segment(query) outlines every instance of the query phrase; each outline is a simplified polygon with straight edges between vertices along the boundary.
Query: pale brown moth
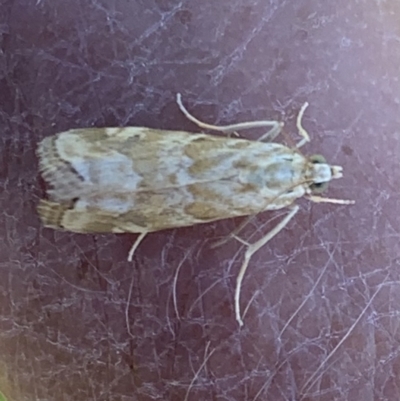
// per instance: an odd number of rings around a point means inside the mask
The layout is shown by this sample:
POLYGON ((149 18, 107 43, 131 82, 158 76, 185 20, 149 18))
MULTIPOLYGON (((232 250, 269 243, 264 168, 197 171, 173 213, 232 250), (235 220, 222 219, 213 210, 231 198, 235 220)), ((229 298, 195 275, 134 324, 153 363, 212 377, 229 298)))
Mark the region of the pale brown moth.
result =
POLYGON ((145 235, 151 232, 187 226, 240 216, 254 215, 260 212, 290 207, 290 212, 272 231, 255 243, 248 244, 236 235, 232 236, 248 247, 237 280, 235 295, 235 312, 238 323, 243 325, 239 304, 241 283, 251 257, 274 236, 285 227, 298 210, 298 206, 293 204, 296 199, 305 196, 312 201, 348 204, 352 201, 323 198, 312 194, 325 186, 330 180, 342 177, 342 167, 329 165, 321 156, 305 157, 297 150, 311 139, 300 123, 307 104, 302 107, 297 118, 297 126, 301 139, 293 149, 281 144, 261 141, 274 139, 282 129, 283 123, 276 121, 256 121, 223 126, 216 126, 203 123, 191 115, 183 105, 179 93, 176 101, 184 115, 201 128, 226 132, 258 127, 270 127, 269 131, 257 141, 228 137, 220 137, 202 133, 162 130, 143 127, 73 129, 44 139, 40 143, 37 150, 40 170, 45 180, 51 187, 47 192, 49 200, 40 200, 38 211, 44 226, 81 233, 121 233, 128 232, 140 234, 127 257, 132 261, 133 254, 145 235))

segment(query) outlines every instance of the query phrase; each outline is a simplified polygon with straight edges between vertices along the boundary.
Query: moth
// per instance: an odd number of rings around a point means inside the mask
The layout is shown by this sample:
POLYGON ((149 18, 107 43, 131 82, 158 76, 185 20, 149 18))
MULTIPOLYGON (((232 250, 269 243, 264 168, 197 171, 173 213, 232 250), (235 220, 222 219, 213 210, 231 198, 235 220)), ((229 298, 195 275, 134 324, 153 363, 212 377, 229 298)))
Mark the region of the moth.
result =
POLYGON ((235 294, 235 313, 239 326, 243 324, 240 312, 240 294, 241 284, 250 259, 255 253, 288 224, 299 209, 293 202, 304 196, 315 202, 328 202, 348 205, 351 201, 323 198, 314 194, 324 188, 329 181, 342 177, 342 167, 329 165, 322 156, 305 157, 297 150, 311 139, 300 123, 308 103, 302 107, 297 118, 297 126, 301 139, 294 148, 271 142, 282 130, 283 123, 272 120, 248 122, 224 126, 209 125, 198 120, 188 112, 178 93, 177 104, 186 117, 201 128, 231 133, 250 128, 269 127, 268 132, 257 141, 231 137, 181 131, 164 130, 142 127, 72 129, 44 139, 39 143, 37 151, 40 170, 44 179, 51 188, 47 190, 48 200, 40 200, 38 207, 39 216, 46 227, 81 233, 140 233, 129 254, 130 261, 138 245, 148 233, 241 216, 251 216, 264 211, 289 207, 289 213, 274 229, 257 242, 248 244, 235 234, 232 236, 246 245, 244 260, 237 278, 235 294))

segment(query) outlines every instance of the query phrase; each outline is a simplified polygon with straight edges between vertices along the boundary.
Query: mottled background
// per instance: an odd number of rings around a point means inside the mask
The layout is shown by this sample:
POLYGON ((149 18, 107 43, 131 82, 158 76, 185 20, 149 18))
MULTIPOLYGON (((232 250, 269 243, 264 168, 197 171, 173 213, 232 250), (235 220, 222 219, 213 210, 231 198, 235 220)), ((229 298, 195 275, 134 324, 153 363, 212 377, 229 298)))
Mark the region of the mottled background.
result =
MULTIPOLYGON (((83 401, 216 400, 220 401, 287 400, 398 400, 400 396, 400 325, 399 236, 400 220, 398 203, 400 110, 400 2, 386 0, 329 1, 305 0, 218 0, 205 2, 194 0, 0 0, 0 202, 0 389, 13 401, 83 401), (41 138, 74 127, 144 125, 157 128, 196 130, 179 111, 173 97, 180 91, 189 109, 202 120, 220 124, 255 119, 275 118, 285 120, 287 134, 294 134, 295 115, 305 100, 310 102, 304 121, 313 141, 302 149, 308 154, 318 152, 344 167, 345 177, 331 184, 328 196, 356 200, 356 206, 340 206, 300 201, 301 210, 291 224, 253 258, 243 284, 242 309, 247 309, 244 328, 238 329, 233 310, 234 286, 245 248, 233 240, 214 250, 209 245, 237 227, 241 219, 148 235, 129 264, 125 258, 136 235, 76 235, 42 228, 34 208, 45 187, 39 176, 35 148, 41 138)), ((270 229, 282 213, 261 214, 244 232, 244 238, 254 240, 270 229)), ((248 137, 257 138, 258 132, 249 132, 248 137)))

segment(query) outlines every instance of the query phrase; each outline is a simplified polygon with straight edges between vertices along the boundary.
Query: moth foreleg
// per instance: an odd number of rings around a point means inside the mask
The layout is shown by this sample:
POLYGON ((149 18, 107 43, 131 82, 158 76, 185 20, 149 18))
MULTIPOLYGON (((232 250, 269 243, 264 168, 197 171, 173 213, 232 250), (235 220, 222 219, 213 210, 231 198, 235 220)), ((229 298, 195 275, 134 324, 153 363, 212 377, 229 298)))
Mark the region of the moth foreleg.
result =
POLYGON ((243 323, 240 312, 240 297, 241 287, 244 275, 246 271, 250 260, 252 256, 277 234, 287 225, 297 212, 299 208, 297 205, 291 206, 291 210, 284 219, 262 238, 256 242, 252 244, 246 242, 240 238, 236 236, 234 236, 235 239, 247 246, 247 248, 244 256, 244 260, 241 267, 236 280, 235 297, 234 301, 235 303, 235 311, 236 319, 241 327, 243 323))
POLYGON ((334 204, 347 205, 353 204, 356 202, 353 200, 345 200, 341 199, 327 198, 315 195, 310 195, 306 198, 313 202, 318 203, 330 203, 334 204))

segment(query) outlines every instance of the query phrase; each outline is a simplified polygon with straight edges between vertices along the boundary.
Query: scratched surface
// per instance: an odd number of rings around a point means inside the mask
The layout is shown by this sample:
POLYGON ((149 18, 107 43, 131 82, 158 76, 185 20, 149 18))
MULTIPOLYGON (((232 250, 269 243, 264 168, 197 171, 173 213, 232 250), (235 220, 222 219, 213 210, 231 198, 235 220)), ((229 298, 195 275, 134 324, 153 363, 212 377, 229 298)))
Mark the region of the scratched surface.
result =
MULTIPOLYGON (((239 1, 99 0, 38 1, 0 0, 0 208, 0 390, 10 401, 55 400, 139 401, 160 400, 291 400, 295 401, 370 400, 394 400, 400 398, 399 170, 400 94, 400 6, 395 2, 373 0, 322 2, 315 0, 286 1, 264 0, 239 1), (344 178, 331 183, 328 196, 357 200, 355 207, 299 202, 302 210, 283 232, 253 257, 243 284, 242 301, 245 326, 239 329, 234 317, 233 300, 235 282, 244 247, 233 240, 214 250, 209 246, 239 225, 241 219, 152 234, 143 241, 131 264, 125 260, 135 235, 78 235, 41 228, 34 208, 44 191, 34 151, 38 140, 57 132, 76 127, 142 125, 157 128, 196 130, 179 111, 173 99, 179 90, 190 111, 206 122, 224 124, 246 120, 272 118, 285 120, 287 133, 278 139, 293 142, 295 116, 304 100, 310 102, 304 121, 313 141, 302 149, 306 154, 319 153, 344 168, 344 178)), ((257 217, 241 234, 245 240, 256 240, 276 223, 282 213, 268 213, 257 217)), ((245 136, 256 139, 258 132, 248 132, 245 136)))

